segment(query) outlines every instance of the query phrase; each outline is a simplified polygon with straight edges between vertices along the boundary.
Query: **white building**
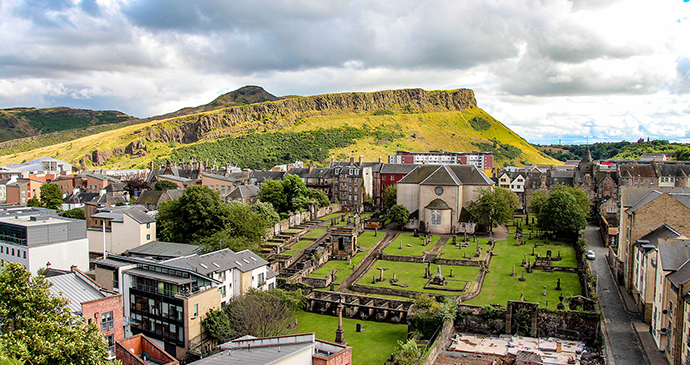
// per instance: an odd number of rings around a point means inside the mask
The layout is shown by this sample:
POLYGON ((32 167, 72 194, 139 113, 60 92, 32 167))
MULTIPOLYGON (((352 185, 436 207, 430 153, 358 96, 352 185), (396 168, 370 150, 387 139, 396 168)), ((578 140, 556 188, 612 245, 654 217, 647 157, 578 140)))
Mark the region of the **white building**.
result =
POLYGON ((278 273, 270 268, 267 261, 247 249, 236 253, 229 249, 224 249, 201 255, 194 255, 172 259, 161 262, 168 265, 186 268, 207 276, 223 283, 219 287, 222 302, 227 303, 231 298, 244 294, 251 289, 268 290, 276 287, 276 278, 278 273))
POLYGON ((84 220, 79 220, 47 215, 19 216, 13 216, 0 218, 0 262, 18 262, 24 265, 34 276, 39 269, 49 267, 64 270, 69 270, 73 264, 87 271, 89 264, 88 239, 86 237, 86 229, 84 220))
POLYGON ((104 247, 107 252, 112 253, 119 254, 143 244, 157 240, 156 235, 156 220, 147 214, 144 207, 140 206, 124 206, 122 207, 110 207, 100 208, 93 214, 89 214, 90 210, 87 209, 87 232, 89 243, 89 251, 95 253, 103 253, 104 247))

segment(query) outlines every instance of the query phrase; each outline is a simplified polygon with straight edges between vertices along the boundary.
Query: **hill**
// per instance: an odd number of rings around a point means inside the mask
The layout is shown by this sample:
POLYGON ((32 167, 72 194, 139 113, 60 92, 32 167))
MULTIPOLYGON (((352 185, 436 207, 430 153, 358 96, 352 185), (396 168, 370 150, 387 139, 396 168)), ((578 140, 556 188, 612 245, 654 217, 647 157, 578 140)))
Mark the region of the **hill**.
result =
POLYGON ((153 120, 158 120, 172 118, 187 115, 200 113, 225 108, 269 101, 275 101, 280 99, 269 93, 259 86, 254 86, 248 85, 234 91, 221 95, 211 102, 207 104, 196 107, 189 107, 181 109, 175 112, 150 118, 153 120))
POLYGON ((332 154, 342 159, 352 154, 364 156, 366 160, 376 160, 398 150, 422 151, 431 150, 464 151, 481 150, 495 152, 496 166, 500 167, 504 164, 522 165, 526 162, 539 163, 559 163, 538 151, 526 141, 477 106, 473 91, 466 89, 439 91, 427 91, 419 89, 406 89, 363 93, 341 93, 289 98, 231 107, 132 125, 63 143, 0 157, 0 164, 19 162, 43 156, 50 156, 86 166, 102 166, 106 168, 122 168, 145 167, 151 162, 161 163, 168 159, 178 161, 191 159, 256 168, 266 168, 278 163, 292 162, 296 159, 323 165, 332 154))
MULTIPOLYGON (((118 111, 98 111, 59 107, 46 109, 28 108, 13 108, 0 110, 0 142, 45 135, 53 135, 58 132, 77 129, 81 130, 97 126, 122 123, 136 118, 127 115, 118 111)), ((24 141, 17 141, 12 143, 3 143, 0 148, 5 148, 24 141)))
POLYGON ((581 159, 584 155, 586 149, 590 150, 592 157, 596 160, 639 160, 642 155, 646 153, 665 153, 675 160, 690 160, 690 152, 688 149, 688 144, 676 143, 670 143, 666 140, 646 140, 640 139, 635 142, 620 141, 622 142, 599 142, 588 145, 553 145, 537 146, 537 148, 553 158, 563 161, 581 159))

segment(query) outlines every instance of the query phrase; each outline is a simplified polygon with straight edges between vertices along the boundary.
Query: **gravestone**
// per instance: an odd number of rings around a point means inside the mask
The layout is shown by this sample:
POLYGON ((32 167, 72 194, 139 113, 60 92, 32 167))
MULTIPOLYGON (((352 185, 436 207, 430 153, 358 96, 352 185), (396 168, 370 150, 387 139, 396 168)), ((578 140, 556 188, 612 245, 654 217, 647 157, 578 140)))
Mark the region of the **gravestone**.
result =
POLYGON ((562 290, 561 285, 561 281, 559 277, 557 280, 557 285, 555 290, 560 291, 562 290))
POLYGON ((547 288, 548 287, 544 286, 544 290, 542 294, 542 296, 547 296, 547 291, 546 293, 547 288))

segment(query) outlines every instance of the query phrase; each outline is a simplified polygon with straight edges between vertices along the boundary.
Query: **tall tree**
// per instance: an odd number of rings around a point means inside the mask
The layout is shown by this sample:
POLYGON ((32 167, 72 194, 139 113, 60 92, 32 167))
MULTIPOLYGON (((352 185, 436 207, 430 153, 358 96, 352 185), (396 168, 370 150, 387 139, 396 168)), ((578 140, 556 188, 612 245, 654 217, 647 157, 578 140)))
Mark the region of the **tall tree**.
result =
POLYGON ((405 206, 401 205, 395 205, 391 207, 391 208, 388 214, 388 218, 393 222, 397 223, 401 229, 409 222, 409 211, 405 206))
POLYGON ((330 201, 327 194, 321 190, 310 188, 308 189, 307 190, 307 196, 310 200, 315 202, 317 203, 317 207, 320 208, 325 207, 330 205, 330 201))
POLYGON ((538 227, 544 231, 568 234, 573 234, 578 232, 586 226, 586 216, 575 197, 564 189, 559 189, 551 192, 548 198, 542 207, 538 216, 538 227))
POLYGON ((64 217, 85 220, 85 213, 83 209, 81 208, 74 208, 63 212, 62 215, 64 217))
POLYGON ((279 212, 287 212, 287 199, 286 195, 284 191, 282 182, 277 180, 265 180, 261 185, 259 192, 259 201, 272 204, 275 209, 279 212))
POLYGON ((102 364, 107 354, 105 341, 94 324, 87 324, 82 317, 74 315, 66 305, 67 299, 51 295, 48 289, 51 284, 42 276, 32 277, 29 271, 19 263, 6 262, 0 274, 0 344, 5 356, 17 359, 28 364, 102 364))
POLYGON ((40 188, 40 199, 43 206, 49 209, 56 209, 60 208, 63 202, 62 199, 62 190, 59 185, 55 184, 43 184, 40 188))
POLYGON ((385 207, 390 208, 396 204, 397 202, 397 185, 391 185, 384 190, 383 197, 383 202, 385 207))
POLYGON ((274 208, 272 204, 265 202, 260 201, 251 205, 250 208, 253 212, 257 213, 262 220, 266 223, 267 227, 272 225, 276 223, 281 219, 279 215, 274 208))
POLYGON ((541 190, 535 190, 530 196, 529 212, 537 215, 548 198, 548 192, 541 190))
POLYGON ((288 211, 293 211, 297 210, 299 204, 294 200, 307 196, 307 188, 305 182, 300 179, 297 175, 293 175, 288 174, 284 178, 282 182, 283 188, 286 198, 288 206, 288 211))
POLYGON ((487 188, 483 188, 479 190, 479 196, 474 200, 467 203, 467 208, 477 222, 485 224, 489 228, 490 232, 499 225, 503 224, 511 219, 515 210, 519 205, 519 200, 516 194, 508 189, 497 187, 491 187, 487 188))
POLYGON ((158 236, 164 240, 174 242, 189 243, 205 236, 209 236, 226 228, 229 218, 229 213, 227 205, 223 204, 218 192, 213 190, 206 186, 192 186, 187 188, 179 198, 161 204, 157 218, 158 236))
POLYGON ((577 204, 585 215, 589 215, 592 203, 586 193, 581 189, 563 184, 557 184, 551 191, 556 191, 561 190, 567 192, 575 198, 577 204))

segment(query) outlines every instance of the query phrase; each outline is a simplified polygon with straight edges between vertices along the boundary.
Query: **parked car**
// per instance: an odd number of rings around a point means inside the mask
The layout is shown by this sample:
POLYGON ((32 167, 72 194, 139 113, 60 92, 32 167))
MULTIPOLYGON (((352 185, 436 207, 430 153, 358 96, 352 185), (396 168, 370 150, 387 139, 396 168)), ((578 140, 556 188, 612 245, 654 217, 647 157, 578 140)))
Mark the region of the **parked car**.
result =
POLYGON ((588 250, 585 256, 588 260, 594 260, 596 256, 595 257, 595 252, 592 250, 588 250))

